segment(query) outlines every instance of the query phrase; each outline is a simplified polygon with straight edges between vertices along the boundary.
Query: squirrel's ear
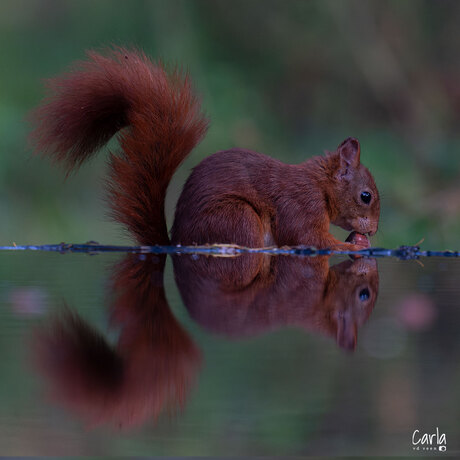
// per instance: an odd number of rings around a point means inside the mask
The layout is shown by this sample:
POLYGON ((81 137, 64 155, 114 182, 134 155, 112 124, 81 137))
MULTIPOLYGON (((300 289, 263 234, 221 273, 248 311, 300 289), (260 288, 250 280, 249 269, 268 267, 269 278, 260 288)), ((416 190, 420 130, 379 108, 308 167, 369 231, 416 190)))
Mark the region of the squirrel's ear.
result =
POLYGON ((337 150, 340 156, 340 176, 347 176, 349 168, 357 168, 360 163, 360 145, 358 140, 350 137, 343 141, 339 146, 337 150))

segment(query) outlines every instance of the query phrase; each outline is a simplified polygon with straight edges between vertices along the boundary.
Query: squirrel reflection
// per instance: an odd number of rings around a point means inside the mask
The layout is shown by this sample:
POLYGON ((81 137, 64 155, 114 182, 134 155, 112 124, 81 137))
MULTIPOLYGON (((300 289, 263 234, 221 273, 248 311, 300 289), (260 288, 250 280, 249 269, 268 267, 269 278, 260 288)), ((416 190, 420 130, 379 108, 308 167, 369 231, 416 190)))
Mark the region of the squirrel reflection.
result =
POLYGON ((184 406, 187 394, 194 381, 201 362, 201 353, 188 334, 178 322, 170 310, 165 294, 163 279, 165 257, 146 256, 145 260, 139 260, 139 255, 129 255, 114 268, 113 285, 113 298, 110 304, 111 323, 121 328, 117 346, 111 346, 102 335, 69 309, 53 319, 47 326, 36 331, 34 343, 35 361, 39 370, 47 377, 51 397, 80 416, 90 426, 105 424, 121 427, 131 427, 142 424, 151 418, 155 419, 163 412, 174 413, 184 406))
POLYGON ((368 319, 377 298, 379 280, 376 260, 363 258, 345 261, 329 267, 329 257, 289 257, 245 254, 235 259, 203 258, 195 261, 183 256, 174 258, 174 270, 177 284, 185 304, 193 319, 209 331, 233 337, 249 336, 287 326, 295 326, 335 337, 339 346, 348 350, 355 350, 358 328, 368 319))
MULTIPOLYGON (((48 378, 50 394, 62 404, 77 414, 91 426, 102 424, 128 427, 139 425, 163 412, 175 412, 183 406, 200 367, 202 354, 171 312, 165 294, 163 279, 165 257, 129 255, 114 269, 113 296, 110 306, 111 322, 121 329, 117 345, 113 348, 102 335, 73 313, 66 311, 36 333, 34 347, 38 369, 48 378)), ((348 350, 355 350, 358 328, 367 320, 374 306, 378 291, 377 262, 373 259, 348 260, 329 267, 329 257, 290 257, 247 254, 233 258, 173 256, 176 281, 187 309, 193 319, 208 331, 233 337, 249 336, 287 326, 295 326, 335 337, 338 345, 348 350)))

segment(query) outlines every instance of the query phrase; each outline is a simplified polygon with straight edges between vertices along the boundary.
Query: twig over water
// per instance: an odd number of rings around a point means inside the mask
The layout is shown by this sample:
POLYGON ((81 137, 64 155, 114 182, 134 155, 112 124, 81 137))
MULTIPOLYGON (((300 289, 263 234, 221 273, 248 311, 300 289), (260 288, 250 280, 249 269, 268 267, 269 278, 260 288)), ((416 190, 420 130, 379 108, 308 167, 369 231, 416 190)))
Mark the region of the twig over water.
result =
POLYGON ((242 254, 258 254, 306 256, 329 255, 358 255, 372 257, 395 257, 402 260, 411 260, 423 257, 460 257, 460 251, 439 251, 421 250, 419 246, 401 246, 396 249, 374 248, 368 248, 357 251, 342 250, 318 249, 311 247, 300 246, 292 247, 276 247, 250 248, 236 245, 220 244, 197 246, 127 246, 105 245, 91 242, 84 244, 69 244, 65 243, 44 245, 26 245, 0 246, 0 251, 38 251, 66 253, 81 253, 92 254, 112 252, 137 253, 144 254, 167 254, 178 255, 185 254, 224 257, 233 257, 242 254))

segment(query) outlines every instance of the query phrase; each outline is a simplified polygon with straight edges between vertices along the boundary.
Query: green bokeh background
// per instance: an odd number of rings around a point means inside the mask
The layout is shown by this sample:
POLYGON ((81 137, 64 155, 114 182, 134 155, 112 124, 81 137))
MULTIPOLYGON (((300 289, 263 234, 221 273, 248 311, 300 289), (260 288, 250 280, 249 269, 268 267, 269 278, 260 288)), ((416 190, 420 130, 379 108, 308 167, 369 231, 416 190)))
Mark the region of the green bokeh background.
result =
POLYGON ((113 44, 139 46, 152 57, 179 63, 188 67, 212 122, 209 133, 177 173, 169 189, 167 204, 168 222, 172 220, 175 202, 190 168, 212 152, 236 146, 257 150, 290 163, 333 149, 348 135, 361 139, 363 161, 374 174, 383 198, 380 231, 373 239, 374 246, 414 244, 425 237, 424 247, 435 249, 459 249, 460 219, 460 138, 458 131, 460 116, 460 42, 458 38, 460 3, 456 1, 305 1, 257 0, 247 1, 193 0, 133 1, 3 0, 0 4, 0 244, 26 244, 96 240, 102 243, 129 242, 121 227, 107 218, 104 200, 105 154, 99 156, 66 181, 61 170, 41 158, 33 157, 27 145, 28 124, 25 119, 28 111, 38 104, 43 94, 42 80, 64 70, 73 60, 84 58, 84 50, 113 44))

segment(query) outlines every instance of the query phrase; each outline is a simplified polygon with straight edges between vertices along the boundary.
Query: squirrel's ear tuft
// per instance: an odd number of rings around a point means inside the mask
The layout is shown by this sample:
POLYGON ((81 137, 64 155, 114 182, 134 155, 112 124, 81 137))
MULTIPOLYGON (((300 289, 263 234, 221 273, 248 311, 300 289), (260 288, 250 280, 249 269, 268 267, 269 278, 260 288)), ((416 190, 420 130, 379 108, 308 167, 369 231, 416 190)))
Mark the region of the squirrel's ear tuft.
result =
POLYGON ((340 156, 340 172, 342 176, 347 176, 349 168, 357 168, 360 163, 360 146, 359 141, 355 138, 350 137, 343 141, 339 146, 337 150, 340 156))

